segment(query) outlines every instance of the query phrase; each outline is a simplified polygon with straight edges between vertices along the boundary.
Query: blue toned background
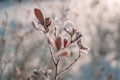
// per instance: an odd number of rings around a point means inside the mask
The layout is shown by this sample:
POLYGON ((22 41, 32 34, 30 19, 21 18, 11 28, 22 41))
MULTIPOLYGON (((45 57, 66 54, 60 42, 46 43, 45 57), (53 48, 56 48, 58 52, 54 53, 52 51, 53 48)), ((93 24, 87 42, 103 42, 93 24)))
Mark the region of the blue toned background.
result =
POLYGON ((71 20, 80 30, 83 34, 84 35, 82 40, 84 44, 90 46, 90 51, 86 54, 82 54, 80 60, 67 72, 62 75, 65 79, 66 80, 120 80, 120 0, 0 0, 0 80, 26 80, 26 76, 27 77, 32 73, 33 69, 34 69, 40 66, 42 68, 48 67, 53 69, 53 65, 49 62, 50 60, 49 53, 45 40, 44 36, 40 35, 34 28, 32 24, 32 21, 37 21, 36 17, 35 17, 33 12, 36 7, 41 9, 46 17, 50 17, 53 21, 52 25, 59 26, 63 25, 66 20, 71 20), (57 17, 58 21, 59 22, 54 21, 57 17))

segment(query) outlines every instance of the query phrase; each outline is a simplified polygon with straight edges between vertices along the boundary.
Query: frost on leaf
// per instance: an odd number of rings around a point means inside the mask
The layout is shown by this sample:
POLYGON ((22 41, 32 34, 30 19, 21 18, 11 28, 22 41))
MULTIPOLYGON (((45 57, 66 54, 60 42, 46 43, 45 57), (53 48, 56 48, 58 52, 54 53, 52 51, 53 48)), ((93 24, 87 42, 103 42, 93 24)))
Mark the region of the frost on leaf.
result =
POLYGON ((45 18, 45 26, 47 27, 51 25, 51 21, 50 18, 45 18))
POLYGON ((66 51, 62 52, 57 56, 60 57, 68 57, 68 54, 70 54, 66 51))
POLYGON ((55 45, 58 51, 61 47, 62 45, 62 43, 61 45, 62 41, 61 37, 57 37, 55 41, 55 45))
POLYGON ((40 9, 35 8, 34 11, 35 16, 36 16, 42 25, 44 25, 44 17, 40 9))
POLYGON ((34 11, 35 16, 38 18, 39 22, 44 28, 45 31, 42 32, 47 33, 49 32, 49 26, 51 25, 51 21, 50 18, 45 18, 44 20, 44 17, 40 9, 35 8, 34 11))
POLYGON ((66 39, 64 39, 64 47, 66 47, 68 43, 68 40, 66 39))

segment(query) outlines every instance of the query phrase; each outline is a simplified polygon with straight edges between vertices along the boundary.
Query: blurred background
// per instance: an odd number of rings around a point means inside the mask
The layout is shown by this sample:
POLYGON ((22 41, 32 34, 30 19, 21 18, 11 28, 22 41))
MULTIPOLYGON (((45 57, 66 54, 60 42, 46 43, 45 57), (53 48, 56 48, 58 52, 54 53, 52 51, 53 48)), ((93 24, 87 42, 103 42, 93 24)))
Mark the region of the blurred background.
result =
POLYGON ((38 8, 41 9, 46 17, 50 17, 53 21, 54 26, 63 26, 66 20, 70 20, 74 22, 74 23, 80 30, 84 36, 83 36, 82 40, 85 45, 89 46, 91 50, 86 54, 81 55, 81 57, 79 61, 67 72, 62 75, 61 80, 120 80, 120 0, 0 0, 0 80, 26 80, 26 76, 27 77, 32 73, 33 69, 40 67, 41 68, 49 68, 53 69, 53 65, 49 62, 51 61, 50 56, 46 43, 44 36, 40 35, 34 28, 32 24, 32 21, 36 21, 36 18, 34 14, 34 8, 38 8), (54 22, 54 21, 57 17, 58 22, 54 22))

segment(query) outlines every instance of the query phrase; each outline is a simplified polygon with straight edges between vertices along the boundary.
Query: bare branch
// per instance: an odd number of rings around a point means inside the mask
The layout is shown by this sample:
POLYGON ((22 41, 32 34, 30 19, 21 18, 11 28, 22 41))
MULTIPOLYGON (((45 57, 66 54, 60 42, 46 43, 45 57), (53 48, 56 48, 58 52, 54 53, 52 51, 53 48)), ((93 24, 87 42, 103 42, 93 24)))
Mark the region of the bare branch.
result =
POLYGON ((56 64, 55 67, 55 73, 54 80, 57 80, 58 78, 58 73, 57 75, 58 71, 58 70, 60 59, 58 59, 56 64))
POLYGON ((55 67, 55 73, 54 80, 57 80, 58 78, 58 70, 60 59, 59 59, 56 61, 54 54, 53 54, 51 49, 49 45, 49 47, 50 51, 52 60, 53 60, 55 67))
POLYGON ((49 45, 49 49, 51 54, 52 59, 54 63, 55 66, 57 64, 57 60, 56 62, 55 57, 49 45))
POLYGON ((58 75, 72 67, 79 59, 80 57, 80 52, 79 50, 79 54, 77 58, 67 67, 63 69, 57 73, 58 75))

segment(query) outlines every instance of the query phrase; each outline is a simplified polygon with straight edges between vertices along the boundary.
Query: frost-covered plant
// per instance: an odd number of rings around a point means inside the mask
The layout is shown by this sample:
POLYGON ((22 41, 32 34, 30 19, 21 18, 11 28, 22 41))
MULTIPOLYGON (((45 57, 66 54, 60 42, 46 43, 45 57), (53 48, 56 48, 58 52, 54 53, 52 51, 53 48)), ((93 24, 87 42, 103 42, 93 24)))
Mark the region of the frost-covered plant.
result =
POLYGON ((77 29, 72 26, 69 25, 73 24, 69 21, 66 23, 64 24, 66 25, 63 25, 67 27, 60 28, 54 27, 54 29, 51 25, 51 19, 49 18, 44 18, 43 14, 40 9, 35 8, 34 11, 35 16, 36 16, 39 21, 38 24, 40 24, 40 27, 37 27, 35 23, 33 21, 33 24, 36 30, 40 32, 42 36, 42 34, 44 34, 46 38, 50 52, 52 61, 53 61, 54 66, 54 70, 38 71, 34 70, 33 73, 34 74, 27 79, 30 80, 57 80, 59 79, 59 75, 71 68, 75 63, 79 60, 81 53, 85 53, 84 51, 88 50, 88 47, 86 47, 82 44, 81 40, 82 36, 81 32, 77 30, 77 29), (66 66, 67 65, 63 65, 61 68, 62 63, 64 60, 64 58, 68 58, 73 57, 73 55, 74 53, 77 54, 77 57, 66 66), (73 45, 79 49, 78 54, 74 52, 70 50, 70 47, 73 45), (64 32, 68 35, 62 36, 64 35, 59 35, 62 33, 60 32, 64 32), (53 71, 54 75, 53 77, 48 74, 51 74, 51 71, 53 71), (44 76, 41 76, 42 75, 44 76))

